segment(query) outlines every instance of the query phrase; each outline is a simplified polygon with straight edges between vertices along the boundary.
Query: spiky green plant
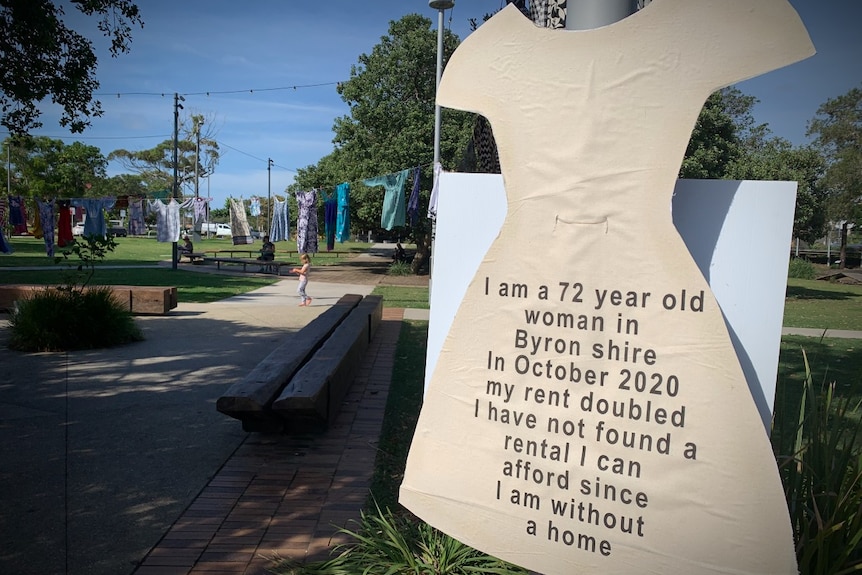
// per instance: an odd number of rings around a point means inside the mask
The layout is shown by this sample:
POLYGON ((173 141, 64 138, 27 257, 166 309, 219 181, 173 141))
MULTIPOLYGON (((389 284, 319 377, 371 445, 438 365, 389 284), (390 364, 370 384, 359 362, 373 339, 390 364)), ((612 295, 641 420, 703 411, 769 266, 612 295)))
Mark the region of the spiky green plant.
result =
POLYGON ((17 303, 16 309, 10 317, 10 329, 9 348, 21 351, 33 352, 104 348, 142 340, 143 335, 127 308, 118 301, 109 287, 97 286, 82 290, 48 287, 34 292, 17 303))
POLYGON ((413 271, 410 264, 406 262, 393 262, 389 267, 387 271, 387 275, 396 276, 406 276, 413 275, 413 271))
POLYGON ((335 547, 331 559, 305 564, 275 556, 271 557, 273 564, 268 571, 278 575, 525 575, 527 571, 469 547, 426 524, 393 513, 387 508, 384 513, 376 504, 374 513, 362 512, 357 530, 341 529, 353 541, 335 547))
POLYGON ((802 279, 814 279, 816 275, 814 265, 809 261, 803 258, 792 258, 789 263, 788 270, 788 277, 802 279))
POLYGON ((783 483, 795 539, 797 558, 800 572, 806 575, 838 575, 862 571, 862 450, 859 443, 862 438, 862 423, 859 417, 859 405, 835 397, 835 382, 824 382, 819 391, 815 389, 807 356, 802 350, 806 375, 795 436, 780 439, 777 459, 783 483))
POLYGON ((36 291, 18 302, 10 320, 10 332, 9 347, 21 351, 61 351, 110 347, 144 339, 143 333, 134 322, 131 313, 123 302, 118 301, 110 287, 101 286, 87 287, 95 271, 95 265, 117 246, 112 235, 106 237, 85 236, 75 240, 55 259, 55 263, 67 261, 74 255, 79 262, 64 273, 64 284, 57 287, 49 287, 36 291))

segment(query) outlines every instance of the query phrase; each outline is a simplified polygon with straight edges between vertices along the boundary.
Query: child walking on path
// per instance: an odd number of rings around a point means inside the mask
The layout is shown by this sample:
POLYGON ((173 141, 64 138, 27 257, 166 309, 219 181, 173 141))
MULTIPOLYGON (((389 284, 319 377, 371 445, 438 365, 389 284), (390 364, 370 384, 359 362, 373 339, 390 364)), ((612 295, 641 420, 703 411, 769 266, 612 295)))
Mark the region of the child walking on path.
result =
POLYGON ((308 278, 310 266, 310 259, 308 254, 302 254, 300 258, 302 265, 300 268, 293 268, 291 271, 300 275, 297 291, 301 299, 299 306, 308 306, 311 304, 312 298, 308 297, 306 293, 306 289, 308 282, 308 278))

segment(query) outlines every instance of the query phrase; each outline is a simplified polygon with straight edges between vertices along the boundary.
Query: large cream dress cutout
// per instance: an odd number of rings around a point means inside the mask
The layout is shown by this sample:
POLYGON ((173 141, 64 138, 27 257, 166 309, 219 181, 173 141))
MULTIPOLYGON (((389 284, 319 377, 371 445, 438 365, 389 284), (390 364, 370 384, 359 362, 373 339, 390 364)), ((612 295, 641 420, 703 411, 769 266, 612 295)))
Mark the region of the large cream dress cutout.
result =
POLYGON ((431 378, 408 459, 399 501, 428 523, 481 550, 544 574, 796 573, 789 519, 771 448, 730 341, 720 309, 671 222, 671 195, 690 134, 704 101, 714 90, 808 57, 814 49, 797 14, 785 0, 654 0, 649 6, 617 24, 585 32, 539 29, 509 5, 468 37, 449 60, 438 93, 439 105, 481 113, 490 120, 498 144, 508 204, 507 218, 461 302, 431 378))

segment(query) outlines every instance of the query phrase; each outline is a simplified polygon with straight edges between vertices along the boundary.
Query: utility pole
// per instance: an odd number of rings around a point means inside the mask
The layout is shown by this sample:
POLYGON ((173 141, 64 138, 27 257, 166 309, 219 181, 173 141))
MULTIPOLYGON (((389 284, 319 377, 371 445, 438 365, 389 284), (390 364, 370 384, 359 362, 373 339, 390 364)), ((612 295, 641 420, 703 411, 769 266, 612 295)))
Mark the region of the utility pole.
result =
POLYGON ((265 234, 269 235, 269 230, 268 228, 271 224, 271 168, 273 164, 273 160, 269 157, 267 162, 268 180, 268 191, 267 214, 267 220, 265 224, 264 229, 265 234))
MULTIPOLYGON (((173 185, 172 196, 175 201, 179 198, 178 163, 178 140, 179 118, 179 110, 183 108, 179 102, 185 99, 176 92, 174 95, 174 122, 173 145, 173 185)), ((176 238, 172 244, 172 269, 176 270, 178 262, 178 248, 176 238)))
MULTIPOLYGON (((200 196, 199 193, 199 172, 200 136, 202 117, 200 123, 195 117, 193 120, 193 124, 195 132, 196 142, 195 164, 194 168, 195 172, 195 199, 198 200, 200 196)), ((195 242, 199 242, 201 239, 199 222, 195 222, 193 216, 193 238, 195 242)))

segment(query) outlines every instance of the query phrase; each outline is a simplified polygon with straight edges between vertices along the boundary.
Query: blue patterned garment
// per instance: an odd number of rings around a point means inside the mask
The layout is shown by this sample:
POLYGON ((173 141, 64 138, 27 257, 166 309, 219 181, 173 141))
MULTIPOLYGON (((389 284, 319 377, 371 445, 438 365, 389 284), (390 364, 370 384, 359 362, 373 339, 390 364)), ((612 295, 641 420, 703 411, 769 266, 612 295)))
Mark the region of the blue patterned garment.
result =
POLYGON ((299 208, 299 214, 297 220, 297 248, 300 253, 318 253, 318 225, 317 202, 317 194, 316 190, 296 192, 296 197, 299 208))
POLYGON ((272 242, 289 240, 289 209, 288 202, 274 199, 273 204, 273 211, 270 234, 270 239, 272 242))
POLYGON ((338 242, 342 243, 350 240, 349 209, 350 184, 346 182, 340 184, 336 187, 337 203, 336 238, 338 242))
POLYGON ((77 207, 81 207, 85 210, 86 216, 83 233, 86 236, 96 236, 104 238, 107 233, 107 227, 105 219, 105 211, 113 207, 115 203, 115 198, 109 197, 107 198, 77 198, 71 200, 71 205, 77 207))
POLYGON ((37 200, 39 215, 42 227, 43 240, 45 244, 47 257, 54 257, 54 242, 55 236, 54 231, 54 201, 52 200, 45 202, 41 200, 37 200))
POLYGON ((324 198, 324 219, 325 229, 326 247, 327 251, 332 251, 334 248, 336 234, 337 220, 337 214, 338 208, 335 193, 327 194, 322 191, 324 198))

